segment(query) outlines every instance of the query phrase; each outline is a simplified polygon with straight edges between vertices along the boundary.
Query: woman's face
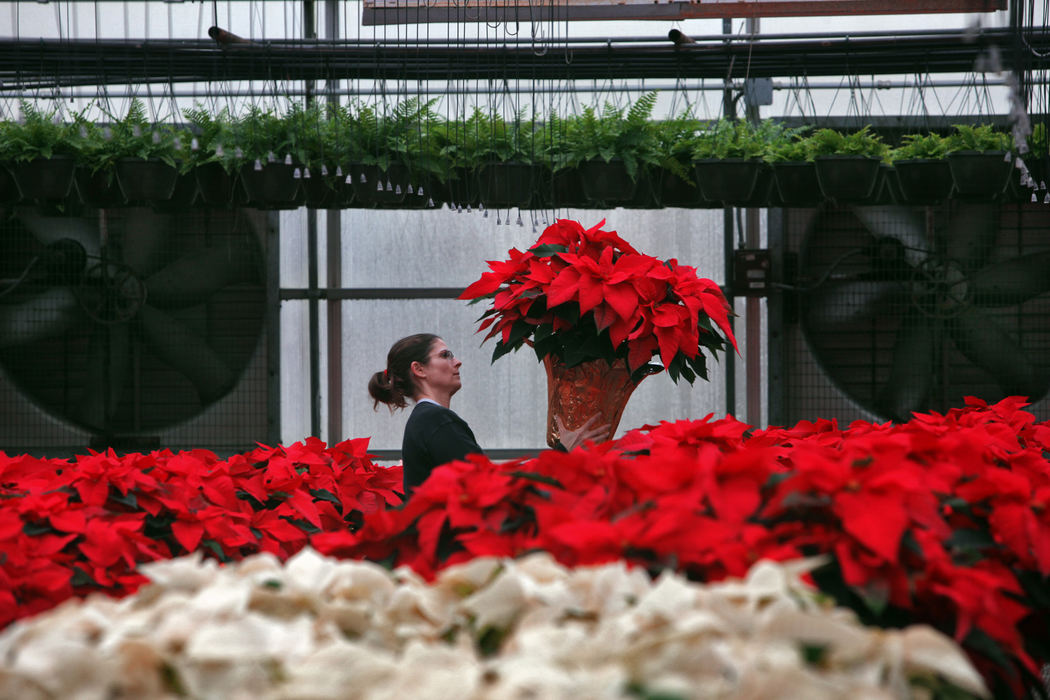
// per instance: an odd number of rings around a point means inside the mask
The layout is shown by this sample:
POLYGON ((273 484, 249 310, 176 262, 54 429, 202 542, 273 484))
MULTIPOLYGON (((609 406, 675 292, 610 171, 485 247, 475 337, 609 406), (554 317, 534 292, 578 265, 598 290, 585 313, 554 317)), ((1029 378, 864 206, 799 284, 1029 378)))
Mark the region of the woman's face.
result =
POLYGON ((437 337, 432 344, 429 353, 427 362, 425 366, 427 383, 434 389, 442 392, 447 391, 449 396, 457 392, 461 386, 461 382, 459 369, 462 362, 456 358, 443 340, 437 337))

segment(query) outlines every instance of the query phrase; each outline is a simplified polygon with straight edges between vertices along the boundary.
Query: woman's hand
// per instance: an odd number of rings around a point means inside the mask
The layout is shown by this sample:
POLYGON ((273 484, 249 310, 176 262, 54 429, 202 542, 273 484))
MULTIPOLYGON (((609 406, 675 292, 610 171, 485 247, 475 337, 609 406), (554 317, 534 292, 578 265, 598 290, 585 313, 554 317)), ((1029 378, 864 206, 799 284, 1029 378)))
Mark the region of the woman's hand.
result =
POLYGON ((594 414, 576 430, 567 430, 560 417, 556 415, 554 417, 559 436, 559 441, 566 451, 570 451, 588 441, 602 441, 609 438, 609 424, 593 425, 600 418, 600 414, 594 414))

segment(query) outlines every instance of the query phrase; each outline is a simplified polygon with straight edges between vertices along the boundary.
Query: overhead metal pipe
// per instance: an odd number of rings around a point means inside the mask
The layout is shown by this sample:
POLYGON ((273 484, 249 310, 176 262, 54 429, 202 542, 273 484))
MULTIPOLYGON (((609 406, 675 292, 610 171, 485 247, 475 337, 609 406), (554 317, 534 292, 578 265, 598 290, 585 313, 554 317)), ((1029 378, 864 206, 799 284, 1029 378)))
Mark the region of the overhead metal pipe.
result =
MULTIPOLYGON (((943 80, 934 79, 921 81, 895 80, 859 81, 846 84, 841 81, 835 82, 808 81, 801 85, 775 81, 772 86, 774 91, 809 90, 839 90, 845 88, 868 90, 884 90, 921 88, 955 88, 973 86, 975 81, 959 79, 943 80)), ((720 92, 726 88, 720 83, 644 83, 618 84, 615 89, 619 92, 670 92, 675 91, 720 92)), ((423 85, 409 87, 408 92, 413 95, 460 95, 487 94, 492 91, 491 86, 461 87, 435 87, 423 85)), ((314 91, 315 95, 343 97, 376 94, 375 86, 357 88, 321 89, 314 91)), ((165 90, 161 96, 179 98, 210 97, 215 95, 214 86, 197 88, 165 90)), ((224 86, 222 93, 224 98, 246 98, 273 93, 253 89, 237 90, 224 86)), ((97 90, 63 90, 59 96, 65 99, 93 99, 99 97, 97 90)), ((2 93, 5 98, 41 98, 40 90, 54 90, 58 86, 44 86, 34 90, 2 93)), ((563 83, 555 86, 530 86, 528 92, 536 94, 563 93, 570 87, 563 83)), ((572 85, 571 90, 580 93, 600 93, 610 91, 608 86, 572 85)), ((288 97, 304 97, 308 92, 304 89, 283 89, 280 95, 288 97)), ((980 81, 983 86, 1005 86, 1009 82, 1001 78, 988 78, 980 81)), ((733 81, 732 90, 743 90, 743 81, 733 81)))

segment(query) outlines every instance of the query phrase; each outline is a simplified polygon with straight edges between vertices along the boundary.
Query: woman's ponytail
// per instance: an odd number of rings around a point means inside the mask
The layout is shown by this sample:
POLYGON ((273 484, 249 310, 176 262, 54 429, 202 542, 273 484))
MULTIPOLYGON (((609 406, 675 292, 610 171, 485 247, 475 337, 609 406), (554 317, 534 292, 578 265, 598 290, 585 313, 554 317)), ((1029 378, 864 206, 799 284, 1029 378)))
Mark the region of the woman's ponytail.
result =
POLYGON ((374 402, 374 410, 381 403, 386 404, 391 410, 405 408, 408 400, 416 395, 416 389, 411 372, 411 366, 414 361, 425 364, 428 360, 431 349, 438 336, 426 332, 402 338, 393 345, 388 353, 387 362, 387 369, 374 373, 368 383, 368 391, 374 402))

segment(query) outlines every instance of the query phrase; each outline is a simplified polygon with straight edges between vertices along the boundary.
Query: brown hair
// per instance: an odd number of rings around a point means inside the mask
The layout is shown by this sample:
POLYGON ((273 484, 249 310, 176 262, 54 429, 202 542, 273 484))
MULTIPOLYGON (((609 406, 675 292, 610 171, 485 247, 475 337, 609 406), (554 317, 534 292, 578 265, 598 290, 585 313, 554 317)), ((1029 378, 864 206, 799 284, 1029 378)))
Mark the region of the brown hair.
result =
POLYGON ((394 343, 387 354, 387 368, 374 374, 368 382, 369 395, 374 399, 374 409, 378 408, 379 403, 387 404, 392 413, 395 408, 404 408, 408 405, 406 399, 413 398, 417 391, 411 372, 411 366, 413 362, 427 363, 430 352, 438 336, 428 333, 420 333, 405 337, 394 343))

